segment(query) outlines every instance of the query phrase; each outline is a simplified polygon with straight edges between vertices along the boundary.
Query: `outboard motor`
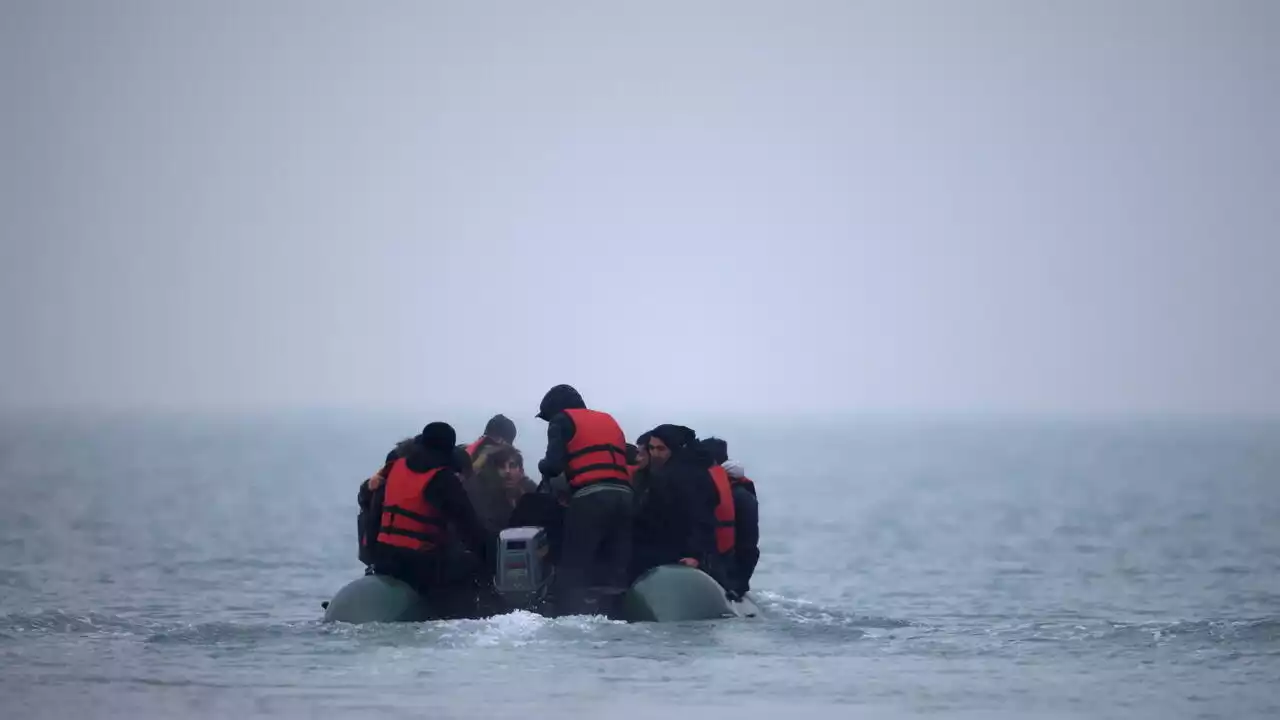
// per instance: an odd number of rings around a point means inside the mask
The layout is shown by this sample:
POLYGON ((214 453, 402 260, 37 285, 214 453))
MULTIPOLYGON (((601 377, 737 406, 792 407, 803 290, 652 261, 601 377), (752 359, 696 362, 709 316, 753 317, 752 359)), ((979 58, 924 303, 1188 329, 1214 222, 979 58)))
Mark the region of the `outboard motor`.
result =
POLYGON ((510 607, 520 609, 532 609, 545 599, 553 571, 549 557, 550 547, 546 532, 542 527, 519 527, 501 530, 498 540, 497 564, 494 581, 495 589, 510 607))

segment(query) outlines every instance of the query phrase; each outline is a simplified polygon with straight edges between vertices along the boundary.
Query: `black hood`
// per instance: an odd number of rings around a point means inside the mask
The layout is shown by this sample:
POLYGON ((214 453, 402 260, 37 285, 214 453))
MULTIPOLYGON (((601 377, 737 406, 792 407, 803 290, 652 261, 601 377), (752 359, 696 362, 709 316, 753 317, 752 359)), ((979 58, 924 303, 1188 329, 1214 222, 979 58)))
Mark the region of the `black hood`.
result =
POLYGON ((675 454, 685 448, 696 443, 697 439, 695 431, 685 426, 670 424, 662 424, 645 434, 649 436, 658 438, 675 454))
POLYGON ((727 442, 719 438, 712 437, 701 440, 701 444, 705 450, 709 453, 716 464, 722 464, 728 461, 727 446, 727 442))
POLYGON ((691 442, 677 454, 678 459, 682 462, 698 468, 709 468, 717 464, 710 449, 700 442, 691 442))
POLYGON ((535 417, 545 420, 549 420, 554 416, 568 409, 585 409, 586 405, 582 397, 576 389, 566 383, 552 387, 545 395, 541 402, 539 412, 535 417))

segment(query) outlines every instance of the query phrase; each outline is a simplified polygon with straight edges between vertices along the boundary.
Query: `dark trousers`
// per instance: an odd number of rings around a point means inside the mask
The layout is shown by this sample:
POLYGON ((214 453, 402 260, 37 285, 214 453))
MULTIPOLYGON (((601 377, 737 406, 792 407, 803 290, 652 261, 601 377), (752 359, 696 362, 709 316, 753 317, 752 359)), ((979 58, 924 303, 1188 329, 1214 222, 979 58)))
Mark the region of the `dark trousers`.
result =
POLYGON ((593 605, 595 598, 588 588, 594 586, 607 586, 617 589, 625 588, 631 552, 633 514, 633 494, 629 488, 602 488, 584 495, 580 493, 572 498, 565 514, 563 544, 557 573, 556 594, 561 610, 568 614, 601 612, 593 605))

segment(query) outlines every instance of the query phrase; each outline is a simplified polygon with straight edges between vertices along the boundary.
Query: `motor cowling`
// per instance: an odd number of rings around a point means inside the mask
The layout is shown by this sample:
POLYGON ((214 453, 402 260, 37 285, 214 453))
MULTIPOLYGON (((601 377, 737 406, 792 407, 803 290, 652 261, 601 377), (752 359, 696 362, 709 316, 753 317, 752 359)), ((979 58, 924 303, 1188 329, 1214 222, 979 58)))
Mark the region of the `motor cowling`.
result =
POLYGON ((494 582, 495 589, 507 604, 514 608, 531 609, 545 599, 553 571, 550 561, 550 546, 545 529, 538 527, 519 527, 502 530, 499 535, 494 582))

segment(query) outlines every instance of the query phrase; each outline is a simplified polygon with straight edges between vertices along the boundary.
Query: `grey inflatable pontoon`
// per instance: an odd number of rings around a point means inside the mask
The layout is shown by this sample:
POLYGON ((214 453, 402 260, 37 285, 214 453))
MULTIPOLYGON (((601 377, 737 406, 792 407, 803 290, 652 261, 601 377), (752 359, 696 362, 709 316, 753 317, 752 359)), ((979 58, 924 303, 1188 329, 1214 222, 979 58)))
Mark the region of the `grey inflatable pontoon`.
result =
MULTIPOLYGON (((749 598, 730 602, 720 584, 700 570, 682 565, 663 565, 647 571, 603 614, 630 622, 676 622, 757 616, 759 610, 749 598)), ((551 575, 545 531, 540 528, 513 528, 501 532, 494 585, 495 597, 491 602, 474 601, 464 616, 481 617, 517 609, 541 612, 548 608, 546 597, 551 575)), ((442 609, 401 581, 382 575, 366 575, 346 585, 325 606, 325 621, 354 623, 385 622, 415 622, 438 619, 446 616, 442 609)), ((449 605, 458 607, 455 597, 449 605)))

